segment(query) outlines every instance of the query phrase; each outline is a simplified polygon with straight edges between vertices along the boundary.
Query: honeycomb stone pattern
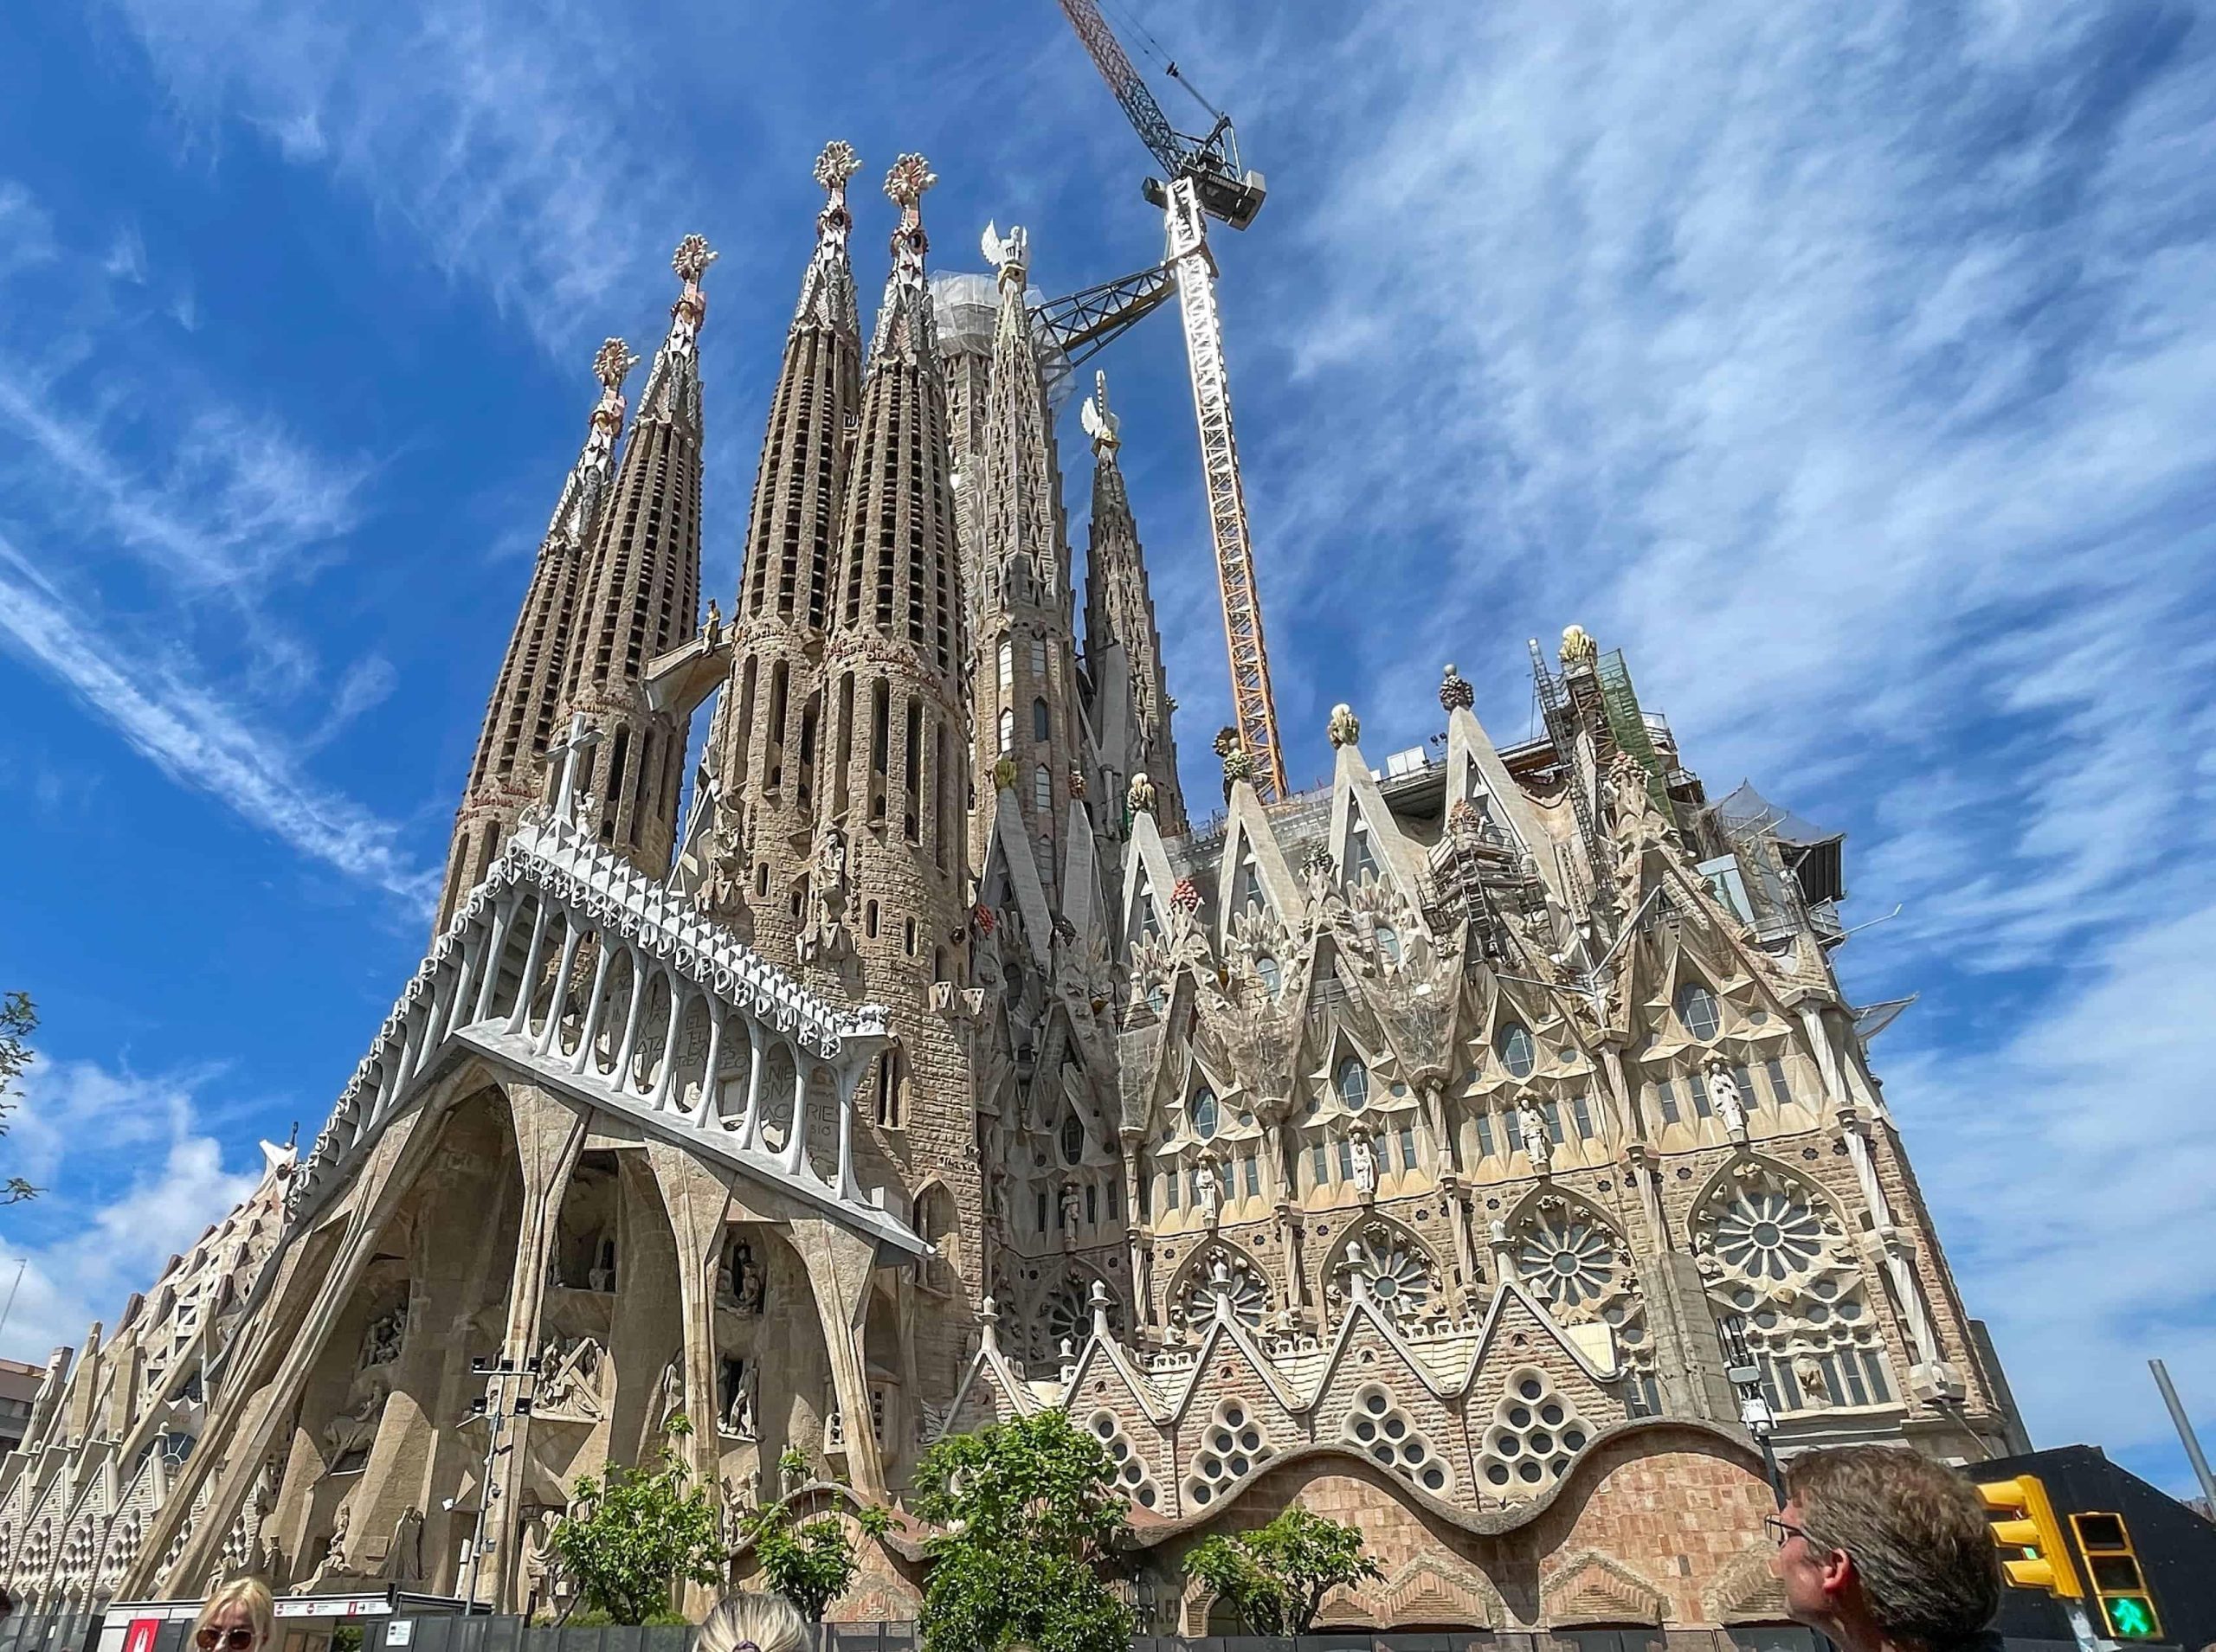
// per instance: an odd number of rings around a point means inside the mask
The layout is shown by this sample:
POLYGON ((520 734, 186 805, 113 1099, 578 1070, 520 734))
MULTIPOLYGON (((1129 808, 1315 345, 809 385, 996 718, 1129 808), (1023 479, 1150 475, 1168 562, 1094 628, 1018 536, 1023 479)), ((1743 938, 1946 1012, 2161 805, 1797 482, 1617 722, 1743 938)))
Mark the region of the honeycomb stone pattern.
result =
POLYGON ((1446 1497, 1453 1481, 1446 1461, 1382 1386, 1372 1384, 1358 1391, 1343 1427, 1343 1438, 1355 1448, 1434 1496, 1446 1497))
POLYGON ((1526 1498, 1566 1471, 1573 1457, 1584 1448, 1594 1430, 1540 1370, 1528 1366, 1513 1372, 1486 1433, 1478 1469, 1486 1490, 1502 1497, 1526 1498))
POLYGON ((1156 1509, 1159 1501, 1159 1492, 1150 1478, 1143 1460, 1135 1450, 1114 1415, 1105 1409, 1093 1414, 1086 1426, 1099 1439, 1114 1463, 1114 1484, 1128 1499, 1143 1508, 1156 1509))
POLYGON ((1234 1398, 1220 1403, 1201 1439, 1185 1488, 1188 1500, 1195 1509, 1209 1505, 1274 1454, 1276 1449, 1242 1401, 1234 1398))

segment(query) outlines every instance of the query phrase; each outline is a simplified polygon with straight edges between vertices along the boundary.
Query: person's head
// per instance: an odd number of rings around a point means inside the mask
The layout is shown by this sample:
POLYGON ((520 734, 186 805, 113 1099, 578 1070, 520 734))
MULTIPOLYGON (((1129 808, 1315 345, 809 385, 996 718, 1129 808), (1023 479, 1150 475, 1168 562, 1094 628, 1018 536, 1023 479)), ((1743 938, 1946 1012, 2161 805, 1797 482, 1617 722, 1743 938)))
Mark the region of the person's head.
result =
POLYGON ((1794 1458, 1785 1470, 1788 1504, 1774 1524, 1780 1543, 1771 1567, 1783 1586, 1790 1616, 1859 1652, 1883 1642, 1928 1651, 1979 1634, 1997 1613, 2001 1582, 1998 1552, 1981 1498, 1961 1475, 1910 1450, 1874 1445, 1809 1451, 1794 1458))
POLYGON ((808 1643, 808 1626, 796 1610, 780 1596, 739 1591, 727 1595, 701 1623, 696 1652, 744 1652, 750 1646, 756 1652, 804 1652, 808 1643))
POLYGON ((190 1644, 200 1652, 263 1652, 274 1637, 274 1603, 268 1587, 257 1578, 238 1578, 221 1585, 203 1605, 196 1620, 190 1644))

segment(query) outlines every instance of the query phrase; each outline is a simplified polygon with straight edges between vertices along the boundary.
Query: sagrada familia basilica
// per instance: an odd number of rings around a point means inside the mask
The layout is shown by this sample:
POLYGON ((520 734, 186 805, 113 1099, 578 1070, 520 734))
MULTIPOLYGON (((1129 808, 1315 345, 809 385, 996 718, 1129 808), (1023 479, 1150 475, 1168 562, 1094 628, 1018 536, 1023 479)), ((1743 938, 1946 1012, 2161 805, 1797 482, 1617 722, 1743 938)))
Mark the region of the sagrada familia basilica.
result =
MULTIPOLYGON (((1964 1309, 1865 1045, 1885 1014, 1846 1002, 1833 971, 1839 844, 1745 789, 1712 801, 1615 655, 1574 625, 1536 671, 1544 733, 1496 744, 1453 665, 1439 685, 1444 734, 1373 767, 1348 707, 1330 717, 1329 785, 1266 804, 1235 738, 1223 741, 1223 810, 1182 796, 1162 646, 1105 388, 1082 406, 1092 464, 1080 628, 1050 387, 1027 306, 1026 237, 987 234, 995 276, 927 274, 921 157, 892 167, 891 273, 866 337, 849 254, 852 150, 835 143, 767 421, 732 611, 699 601, 705 242, 680 244, 673 319, 628 408, 629 352, 612 339, 594 361, 601 390, 538 556, 463 791, 431 945, 306 1154, 272 1147, 257 1191, 79 1348, 55 1353, 23 1447, 0 1462, 0 1578, 41 1606, 191 1596, 244 1571, 294 1594, 402 1584, 521 1610, 558 1596, 547 1539, 580 1475, 657 1458, 667 1431, 732 1515, 789 1491, 835 1509, 900 1500, 934 1438, 1053 1408, 1103 1442, 1132 1507, 1132 1572, 1157 1630, 1202 1631, 1210 1604, 1178 1571, 1192 1542, 1301 1502, 1361 1524, 1383 1577, 1333 1601, 1329 1622, 1511 1629, 1778 1622, 1758 1521, 1772 1499, 1743 1407, 1758 1397, 1777 1449, 1877 1440, 1963 1460, 2021 1437, 1992 1350, 1964 1309), (712 696, 705 750, 686 736, 712 696)), ((913 1617, 927 1562, 912 1521, 878 1540, 836 1617, 913 1617)))

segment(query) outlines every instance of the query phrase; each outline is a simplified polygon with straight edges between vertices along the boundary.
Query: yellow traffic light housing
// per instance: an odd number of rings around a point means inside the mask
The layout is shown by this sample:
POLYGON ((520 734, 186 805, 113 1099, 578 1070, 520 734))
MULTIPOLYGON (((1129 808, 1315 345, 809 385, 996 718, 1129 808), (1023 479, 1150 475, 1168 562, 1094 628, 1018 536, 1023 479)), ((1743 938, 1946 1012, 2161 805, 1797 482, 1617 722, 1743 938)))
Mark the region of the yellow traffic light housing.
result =
POLYGON ((2161 1636, 2161 1623, 2127 1527, 2120 1514, 2110 1513, 2079 1513, 2070 1517, 2110 1636, 2120 1642, 2158 1640, 2161 1636))
POLYGON ((2041 1590, 2060 1597, 2079 1600, 2085 1593, 2072 1565, 2059 1523, 2039 1478, 2021 1474, 2008 1480, 1976 1484, 1986 1507, 2004 1515, 1991 1525, 1994 1543, 2004 1552, 2003 1570, 2011 1586, 2041 1590))

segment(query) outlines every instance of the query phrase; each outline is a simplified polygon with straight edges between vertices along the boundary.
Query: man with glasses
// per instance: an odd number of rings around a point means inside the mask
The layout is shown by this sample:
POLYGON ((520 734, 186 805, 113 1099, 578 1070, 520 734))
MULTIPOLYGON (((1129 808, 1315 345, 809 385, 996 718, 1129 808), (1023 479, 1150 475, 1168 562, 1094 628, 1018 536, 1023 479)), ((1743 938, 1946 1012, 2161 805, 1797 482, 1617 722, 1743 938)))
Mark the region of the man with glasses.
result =
POLYGON ((1999 1642, 1987 1628, 1998 1610, 2001 1584, 1998 1557, 1983 1505, 1973 1487, 1955 1472, 1910 1450, 1876 1445, 1809 1451, 1794 1458, 1784 1470, 1788 1502, 1765 1523, 1778 1547, 1771 1563, 1794 1620, 1824 1634, 1846 1652, 1997 1652, 1999 1642))

